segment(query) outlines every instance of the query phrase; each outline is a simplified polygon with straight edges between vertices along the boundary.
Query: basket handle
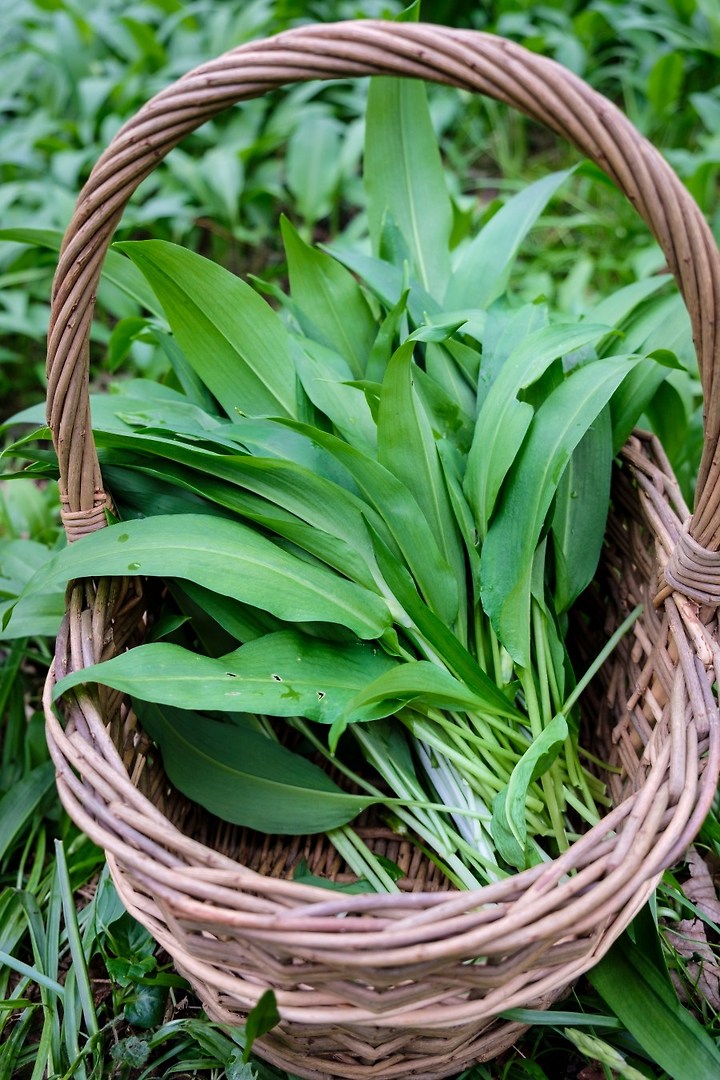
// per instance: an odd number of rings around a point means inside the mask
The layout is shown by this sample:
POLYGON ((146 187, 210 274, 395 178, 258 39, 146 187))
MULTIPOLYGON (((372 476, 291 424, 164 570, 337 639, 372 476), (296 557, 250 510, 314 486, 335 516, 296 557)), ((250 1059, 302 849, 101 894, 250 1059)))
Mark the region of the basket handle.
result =
POLYGON ((102 262, 126 203, 138 185, 184 136, 229 106, 290 82, 381 74, 402 75, 456 86, 501 100, 557 132, 603 169, 641 214, 661 246, 689 311, 705 399, 704 447, 689 538, 706 557, 720 548, 720 252, 699 208, 665 160, 616 107, 559 64, 494 35, 427 24, 383 22, 368 20, 300 27, 265 40, 246 44, 192 71, 154 97, 120 130, 93 169, 66 233, 54 283, 48 345, 48 419, 58 453, 64 522, 70 539, 104 526, 105 495, 90 424, 89 403, 88 339, 102 262))

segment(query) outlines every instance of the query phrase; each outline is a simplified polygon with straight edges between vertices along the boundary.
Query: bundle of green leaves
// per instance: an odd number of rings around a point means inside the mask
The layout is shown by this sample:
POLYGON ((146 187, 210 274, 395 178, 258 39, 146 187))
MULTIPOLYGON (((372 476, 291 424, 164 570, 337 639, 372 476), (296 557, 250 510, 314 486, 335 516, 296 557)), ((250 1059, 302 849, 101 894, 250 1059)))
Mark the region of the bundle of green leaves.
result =
MULTIPOLYGON (((147 644, 62 679, 55 697, 81 683, 98 682, 132 695, 141 723, 161 749, 167 774, 180 791, 224 819, 271 833, 326 833, 367 888, 396 889, 393 869, 366 848, 350 824, 370 804, 418 842, 455 885, 472 888, 565 850, 583 823, 593 824, 607 801, 601 780, 582 765, 577 702, 591 672, 573 673, 565 643, 570 608, 595 575, 605 530, 613 458, 668 376, 684 375, 676 356, 690 350, 686 315, 666 276, 654 275, 621 289, 584 318, 558 317, 542 299, 519 304, 508 284, 524 236, 574 170, 548 175, 509 200, 476 235, 454 246, 454 214, 422 84, 385 79, 372 82, 367 107, 364 167, 369 242, 322 250, 308 244, 286 218, 281 221, 290 289, 256 282, 276 300, 274 308, 249 284, 196 254, 161 240, 123 242, 111 253, 127 289, 145 298, 150 315, 132 329, 167 354, 173 375, 167 384, 135 379, 91 400, 102 470, 121 519, 58 554, 37 572, 10 618, 21 619, 22 605, 75 577, 137 574, 167 581, 164 603, 147 644)), ((34 453, 25 440, 12 453, 34 453)))

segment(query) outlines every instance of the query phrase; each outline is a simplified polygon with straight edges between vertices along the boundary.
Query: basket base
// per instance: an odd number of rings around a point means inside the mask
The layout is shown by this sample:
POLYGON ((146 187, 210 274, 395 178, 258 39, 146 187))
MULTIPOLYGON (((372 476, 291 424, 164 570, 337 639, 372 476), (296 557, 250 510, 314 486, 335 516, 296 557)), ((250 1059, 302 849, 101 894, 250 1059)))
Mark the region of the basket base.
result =
MULTIPOLYGON (((339 1026, 315 1026, 285 1022, 253 1044, 253 1052, 270 1064, 305 1080, 436 1080, 457 1075, 470 1066, 492 1060, 510 1048, 527 1029, 528 1025, 492 1017, 481 1021, 476 1020, 453 1029, 408 1029, 399 1034, 397 1029, 339 1026)), ((237 1015, 223 1009, 221 995, 205 1000, 204 1005, 209 1016, 218 1023, 237 1023, 237 1015)), ((556 1000, 566 995, 570 987, 562 987, 530 1004, 531 1008, 546 1009, 556 1000)))

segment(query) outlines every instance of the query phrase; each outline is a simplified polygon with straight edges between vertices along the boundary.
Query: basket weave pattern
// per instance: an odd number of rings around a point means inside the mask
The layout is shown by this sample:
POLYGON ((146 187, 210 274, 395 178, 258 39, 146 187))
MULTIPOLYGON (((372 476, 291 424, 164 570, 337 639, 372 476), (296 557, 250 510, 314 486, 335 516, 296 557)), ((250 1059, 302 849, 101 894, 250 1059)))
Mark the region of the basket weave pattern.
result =
MULTIPOLYGON (((124 207, 137 185, 183 136, 226 107, 290 81, 388 73, 443 82, 504 100, 562 135, 603 168, 641 213, 661 245, 690 312, 706 402, 704 455, 692 518, 657 440, 636 433, 623 452, 608 527, 595 630, 607 636, 639 601, 645 612, 597 679, 585 710, 600 749, 620 771, 607 776, 615 808, 557 860, 474 892, 446 892, 409 849, 393 854, 407 873, 399 896, 338 894, 286 880, 288 837, 253 860, 242 831, 204 817, 172 791, 123 696, 105 689, 72 691, 62 699, 63 724, 49 702, 55 680, 141 642, 149 619, 143 583, 134 577, 74 583, 46 690, 47 731, 62 800, 75 822, 106 850, 113 878, 127 908, 148 927, 195 986, 212 1017, 238 1023, 266 989, 274 987, 283 1023, 256 1046, 265 1058, 303 1077, 443 1077, 498 1054, 515 1040, 522 1026, 493 1018, 510 1006, 546 1006, 605 953, 653 891, 662 870, 678 858, 702 824, 720 772, 719 722, 711 686, 720 674, 718 604, 720 376, 717 311, 720 306, 720 256, 699 210, 663 159, 612 105, 559 65, 490 35, 435 26, 367 22, 306 27, 236 49, 186 76, 153 99, 120 131, 91 173, 66 236, 54 289, 48 353, 48 416, 58 451, 64 519, 71 540, 103 526, 109 498, 103 487, 88 414, 88 338, 101 264, 124 207)), ((327 859, 328 848, 313 840, 311 867, 327 859)))

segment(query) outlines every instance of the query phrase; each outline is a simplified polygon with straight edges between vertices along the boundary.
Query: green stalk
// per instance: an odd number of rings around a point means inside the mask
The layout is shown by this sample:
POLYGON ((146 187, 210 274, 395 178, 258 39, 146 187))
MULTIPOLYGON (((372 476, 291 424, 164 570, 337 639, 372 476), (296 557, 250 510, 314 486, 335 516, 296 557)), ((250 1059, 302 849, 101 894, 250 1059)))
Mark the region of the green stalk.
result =
POLYGON ((367 880, 376 892, 396 893, 400 891, 394 880, 382 866, 368 846, 361 839, 349 825, 339 828, 328 831, 327 836, 338 852, 358 878, 367 880))

